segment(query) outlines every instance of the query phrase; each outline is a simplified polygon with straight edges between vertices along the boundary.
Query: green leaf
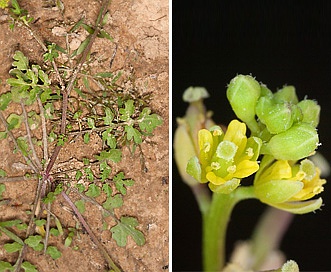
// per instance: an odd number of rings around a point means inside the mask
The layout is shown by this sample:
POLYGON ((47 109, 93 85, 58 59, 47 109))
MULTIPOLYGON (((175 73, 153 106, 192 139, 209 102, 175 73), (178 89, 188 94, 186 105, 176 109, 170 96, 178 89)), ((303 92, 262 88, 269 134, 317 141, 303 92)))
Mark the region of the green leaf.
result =
POLYGON ((104 38, 109 39, 107 40, 113 41, 113 39, 109 34, 109 33, 104 30, 100 30, 97 36, 97 37, 104 38))
POLYGON ((119 110, 120 115, 121 113, 120 119, 123 121, 127 121, 131 119, 130 117, 134 112, 134 102, 133 100, 129 100, 125 102, 125 107, 120 109, 119 110))
POLYGON ((88 144, 90 140, 90 133, 85 133, 83 139, 85 144, 88 144))
POLYGON ((94 179, 94 175, 93 171, 89 168, 84 168, 84 171, 87 176, 87 178, 88 180, 93 181, 94 179))
POLYGON ((38 272, 38 271, 35 266, 28 262, 29 261, 25 261, 22 263, 22 267, 25 271, 26 272, 38 272))
POLYGON ((89 42, 91 38, 89 35, 80 45, 78 48, 78 49, 75 50, 71 56, 72 57, 77 56, 75 55, 80 55, 85 49, 89 43, 89 42))
POLYGON ((39 248, 39 244, 40 245, 42 246, 41 242, 42 240, 42 236, 38 235, 32 235, 30 236, 24 241, 25 243, 26 244, 32 248, 36 250, 40 249, 39 248))
POLYGON ((83 174, 79 169, 76 173, 75 178, 77 181, 83 176, 83 174))
POLYGON ((85 189, 85 186, 83 184, 79 183, 75 185, 77 186, 76 187, 81 194, 85 189))
POLYGON ((121 150, 117 149, 111 149, 107 151, 101 151, 100 156, 95 156, 97 160, 101 161, 106 160, 110 160, 116 163, 120 161, 121 161, 121 154, 122 156, 121 150))
POLYGON ((0 131, 0 140, 8 138, 7 137, 7 132, 3 131, 0 131))
POLYGON ((84 23, 83 23, 81 24, 84 29, 90 34, 93 34, 94 32, 93 26, 92 28, 91 26, 84 23))
POLYGON ((48 254, 53 258, 51 259, 55 259, 53 260, 60 258, 62 254, 61 253, 55 246, 48 246, 46 252, 48 254))
POLYGON ((97 128, 95 127, 95 123, 94 119, 90 118, 87 118, 87 123, 89 127, 89 128, 93 129, 97 128))
POLYGON ((113 73, 109 72, 102 72, 95 74, 94 77, 107 78, 111 78, 113 77, 113 73))
MULTIPOLYGON (((6 188, 5 184, 2 184, 1 182, 0 187, 0 199, 2 199, 2 193, 5 192, 6 188)), ((0 170, 1 172, 1 168, 0 170)), ((0 175, 1 177, 1 173, 0 175)))
POLYGON ((111 167, 106 163, 108 162, 104 161, 100 163, 101 180, 101 181, 105 181, 109 176, 111 172, 111 167))
POLYGON ((47 204, 52 203, 56 198, 54 192, 49 192, 45 198, 43 200, 44 203, 47 204))
POLYGON ((40 96, 41 102, 44 103, 48 100, 49 100, 53 97, 51 97, 52 91, 50 88, 47 88, 43 89, 43 91, 40 96))
POLYGON ((6 176, 7 176, 6 172, 2 169, 0 169, 0 177, 2 178, 6 176))
POLYGON ((114 118, 114 114, 112 112, 110 108, 107 107, 106 106, 105 111, 106 116, 104 117, 103 118, 105 125, 108 125, 112 124, 113 118, 114 118))
POLYGON ((5 110, 11 101, 12 99, 12 94, 10 92, 6 92, 8 93, 5 93, 1 95, 0 96, 0 110, 5 110))
POLYGON ((104 209, 109 210, 113 210, 114 208, 118 208, 122 206, 123 205, 123 201, 122 196, 121 194, 117 194, 112 197, 113 196, 109 196, 106 200, 102 205, 104 209))
POLYGON ((158 126, 162 125, 163 121, 161 117, 159 115, 155 114, 150 114, 151 112, 152 111, 148 108, 144 108, 142 112, 140 114, 138 119, 138 123, 140 128, 143 132, 150 133, 158 126))
POLYGON ((0 222, 0 226, 3 227, 12 227, 17 225, 21 223, 21 220, 17 219, 15 220, 7 220, 9 221, 0 222))
POLYGON ((4 244, 4 248, 8 253, 12 253, 15 252, 20 251, 23 246, 20 244, 16 242, 12 242, 14 243, 8 243, 4 244))
POLYGON ((112 188, 108 185, 110 184, 105 183, 104 185, 103 183, 102 189, 105 193, 107 196, 108 197, 110 197, 112 194, 112 188))
POLYGON ((112 129, 110 128, 106 129, 102 134, 102 138, 104 142, 105 141, 110 148, 112 149, 116 148, 117 142, 115 136, 111 133, 112 129))
POLYGON ((13 62, 13 66, 14 66, 21 70, 27 70, 29 66, 28 58, 24 56, 24 54, 20 51, 16 51, 13 57, 14 60, 17 60, 13 62))
POLYGON ((40 219, 35 221, 36 226, 41 226, 45 225, 46 221, 45 219, 40 219))
POLYGON ((94 198, 99 196, 100 194, 100 189, 97 185, 93 184, 92 184, 90 185, 89 186, 88 190, 85 194, 86 196, 94 198))
POLYGON ((7 119, 8 125, 8 130, 10 130, 14 129, 19 128, 22 122, 22 116, 21 116, 13 113, 9 115, 7 119))
POLYGON ((85 211, 85 204, 84 200, 80 199, 82 200, 79 200, 74 203, 80 213, 84 213, 85 211))
POLYGON ((14 268, 9 262, 1 261, 0 262, 0 271, 2 272, 13 271, 14 269, 14 268))
POLYGON ((118 246, 124 247, 127 243, 127 236, 131 236, 136 243, 137 245, 141 246, 145 243, 145 239, 143 233, 134 227, 138 226, 138 222, 136 218, 132 217, 126 217, 122 216, 120 222, 115 226, 111 228, 112 236, 115 240, 118 246))
POLYGON ((24 137, 21 137, 17 138, 17 143, 20 150, 24 156, 27 156, 29 152, 29 147, 27 142, 26 139, 22 138, 24 137))
POLYGON ((130 179, 124 179, 124 174, 125 173, 121 172, 120 173, 116 175, 113 179, 114 180, 116 189, 123 195, 126 195, 126 191, 127 193, 125 186, 132 186, 134 184, 134 180, 130 179))
POLYGON ((127 140, 131 141, 133 139, 136 144, 138 144, 142 143, 142 137, 141 133, 136 129, 132 127, 134 126, 125 126, 125 131, 127 134, 127 140))
MULTIPOLYGON (((48 119, 54 118, 53 117, 53 115, 52 115, 54 112, 54 107, 53 103, 47 103, 44 107, 45 118, 48 119)), ((52 133, 54 134, 53 130, 52 133)))
POLYGON ((54 236, 56 236, 56 237, 60 235, 60 231, 59 230, 55 228, 51 228, 49 233, 54 236))

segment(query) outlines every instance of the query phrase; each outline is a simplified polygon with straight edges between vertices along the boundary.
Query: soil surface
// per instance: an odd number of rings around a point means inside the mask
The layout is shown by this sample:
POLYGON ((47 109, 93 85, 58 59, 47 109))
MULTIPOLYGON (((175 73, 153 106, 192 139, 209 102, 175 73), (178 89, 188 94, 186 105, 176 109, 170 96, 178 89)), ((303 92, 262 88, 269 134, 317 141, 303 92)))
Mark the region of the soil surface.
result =
MULTIPOLYGON (((138 229, 144 233, 147 242, 142 246, 137 246, 130 236, 126 247, 119 247, 111 237, 111 231, 102 231, 102 215, 93 205, 86 204, 87 210, 83 215, 110 255, 123 271, 167 271, 169 260, 169 240, 168 199, 169 195, 168 174, 168 95, 169 85, 168 76, 169 12, 168 1, 164 0, 151 1, 145 0, 135 0, 131 1, 113 0, 109 7, 110 18, 105 28, 114 39, 114 43, 104 39, 96 39, 90 54, 98 60, 90 65, 95 72, 112 71, 122 71, 124 75, 134 75, 135 86, 126 86, 137 91, 137 95, 143 96, 149 94, 148 106, 163 118, 163 125, 156 129, 153 136, 147 137, 141 145, 141 152, 137 149, 133 156, 126 147, 123 151, 123 160, 112 169, 125 172, 126 177, 135 179, 135 184, 129 188, 122 207, 116 210, 117 215, 126 215, 136 217, 139 222, 138 229), (116 54, 111 66, 109 67, 115 48, 117 43, 116 54)), ((93 25, 97 17, 101 2, 94 0, 90 1, 62 0, 65 9, 61 12, 52 1, 41 0, 31 1, 17 1, 34 19, 31 25, 43 39, 65 47, 65 38, 62 34, 67 31, 80 19, 84 16, 87 23, 93 25)), ((41 271, 107 271, 107 264, 102 255, 86 233, 82 231, 79 236, 75 236, 73 245, 66 249, 63 244, 66 235, 56 239, 51 239, 50 244, 57 245, 63 256, 55 260, 38 252, 29 249, 26 258, 41 271)), ((1 81, 0 94, 10 91, 6 81, 13 59, 14 52, 19 49, 29 58, 30 62, 41 65, 43 52, 34 38, 24 29, 16 26, 12 32, 9 28, 8 15, 0 9, 0 77, 1 81)), ((31 209, 37 185, 35 181, 23 181, 6 183, 6 190, 2 196, 10 202, 0 207, 0 221, 14 219, 29 220, 26 211, 31 209)), ((98 137, 92 137, 88 146, 83 144, 83 140, 78 137, 74 143, 63 146, 53 171, 63 171, 79 167, 83 157, 90 156, 100 151, 102 143, 98 137)), ((17 154, 13 154, 13 143, 3 139, 0 143, 0 168, 5 170, 9 176, 21 176, 26 170, 21 157, 17 154)), ((60 220, 64 228, 75 227, 76 221, 69 207, 60 196, 53 204, 52 210, 60 220)), ((0 238, 0 260, 14 262, 18 256, 14 253, 8 254, 2 246, 9 238, 2 234, 0 238)), ((69 39, 70 47, 74 51, 87 36, 87 32, 79 31, 69 39)), ((19 112, 19 109, 9 109, 13 112, 19 112)))

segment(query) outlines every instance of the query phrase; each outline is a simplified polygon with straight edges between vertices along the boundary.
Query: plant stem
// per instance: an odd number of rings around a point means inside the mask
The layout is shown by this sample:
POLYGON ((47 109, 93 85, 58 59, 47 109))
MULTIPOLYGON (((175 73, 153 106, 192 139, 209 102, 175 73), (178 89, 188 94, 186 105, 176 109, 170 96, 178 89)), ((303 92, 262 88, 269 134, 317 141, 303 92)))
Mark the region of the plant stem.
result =
POLYGON ((95 235, 75 205, 64 191, 62 191, 61 194, 62 196, 67 202, 73 210, 77 217, 78 217, 79 221, 83 226, 89 235, 91 239, 96 245, 103 255, 107 261, 109 265, 113 270, 115 272, 121 272, 120 268, 116 265, 102 244, 95 235))
POLYGON ((288 212, 273 208, 274 207, 268 207, 262 216, 259 222, 254 231, 252 239, 252 256, 254 256, 254 261, 252 267, 255 270, 259 269, 259 268, 263 263, 272 250, 277 249, 286 231, 294 216, 294 215, 288 212))
POLYGON ((230 194, 213 194, 209 209, 202 215, 203 221, 203 265, 204 271, 220 271, 224 267, 225 263, 226 232, 231 213, 234 207, 240 200, 254 198, 254 192, 253 185, 249 187, 240 187, 230 194))

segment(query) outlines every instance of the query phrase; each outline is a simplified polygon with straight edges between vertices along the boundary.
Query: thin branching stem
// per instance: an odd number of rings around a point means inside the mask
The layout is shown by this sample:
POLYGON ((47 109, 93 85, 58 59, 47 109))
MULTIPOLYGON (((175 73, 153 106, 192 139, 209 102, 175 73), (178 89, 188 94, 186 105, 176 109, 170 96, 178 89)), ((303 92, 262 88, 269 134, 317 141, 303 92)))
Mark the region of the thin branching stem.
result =
MULTIPOLYGON (((105 13, 106 15, 107 8, 111 0, 104 0, 97 19, 96 22, 94 32, 91 36, 90 40, 88 44, 82 53, 82 56, 74 72, 73 73, 67 86, 63 91, 62 114, 60 133, 65 135, 66 131, 67 112, 68 104, 68 100, 70 93, 73 88, 78 75, 82 68, 82 67, 86 60, 88 55, 100 29, 99 23, 103 20, 105 13)), ((56 146, 48 164, 46 170, 46 175, 49 175, 52 168, 58 156, 62 146, 56 146)))
POLYGON ((75 205, 64 191, 62 191, 61 194, 64 199, 65 199, 72 209, 78 218, 80 222, 85 229, 89 235, 91 239, 96 245, 99 249, 107 261, 109 265, 115 272, 119 272, 121 271, 120 269, 114 262, 102 244, 94 234, 89 226, 75 205))
POLYGON ((38 96, 37 100, 39 108, 41 120, 42 134, 43 149, 44 161, 47 162, 48 162, 48 148, 47 137, 46 120, 43 106, 41 101, 39 97, 38 96))
MULTIPOLYGON (((31 152, 32 150, 32 154, 35 164, 37 165, 35 166, 40 172, 42 168, 42 167, 39 159, 36 153, 36 151, 34 147, 34 143, 33 145, 32 140, 31 131, 28 122, 28 116, 23 102, 21 100, 21 105, 23 116, 23 118, 26 129, 27 136, 30 148, 31 152)), ((31 161, 32 162, 33 164, 33 161, 31 161)))
POLYGON ((27 181, 35 180, 38 176, 37 174, 33 174, 29 176, 22 176, 8 177, 0 178, 0 183, 12 182, 16 182, 27 181))

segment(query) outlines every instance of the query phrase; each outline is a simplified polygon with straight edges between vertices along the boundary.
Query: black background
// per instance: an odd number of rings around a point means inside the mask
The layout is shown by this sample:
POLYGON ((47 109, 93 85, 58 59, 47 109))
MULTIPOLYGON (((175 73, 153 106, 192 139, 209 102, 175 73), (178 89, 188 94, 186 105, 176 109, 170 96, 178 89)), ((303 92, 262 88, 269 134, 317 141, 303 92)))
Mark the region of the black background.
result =
MULTIPOLYGON (((214 120, 218 123, 226 124, 235 117, 226 99, 226 86, 236 74, 251 74, 274 91, 286 84, 295 86, 300 100, 306 96, 318 101, 322 108, 319 129, 320 141, 322 145, 318 150, 331 162, 330 118, 331 114, 331 1, 248 1, 244 2, 232 1, 179 1, 172 2, 172 27, 173 31, 172 46, 172 63, 173 131, 176 127, 175 117, 184 115, 187 104, 182 101, 182 93, 189 86, 205 86, 212 97, 206 100, 207 109, 214 111, 214 120)), ((281 249, 287 254, 287 258, 296 260, 302 271, 331 271, 331 185, 327 184, 322 195, 325 205, 321 211, 295 217, 281 245, 281 249)), ((173 271, 201 271, 201 217, 191 191, 180 179, 174 163, 173 172, 173 232, 173 271)), ((241 202, 235 209, 229 226, 228 237, 228 253, 232 250, 234 241, 249 238, 255 223, 265 206, 256 200, 241 202)))

